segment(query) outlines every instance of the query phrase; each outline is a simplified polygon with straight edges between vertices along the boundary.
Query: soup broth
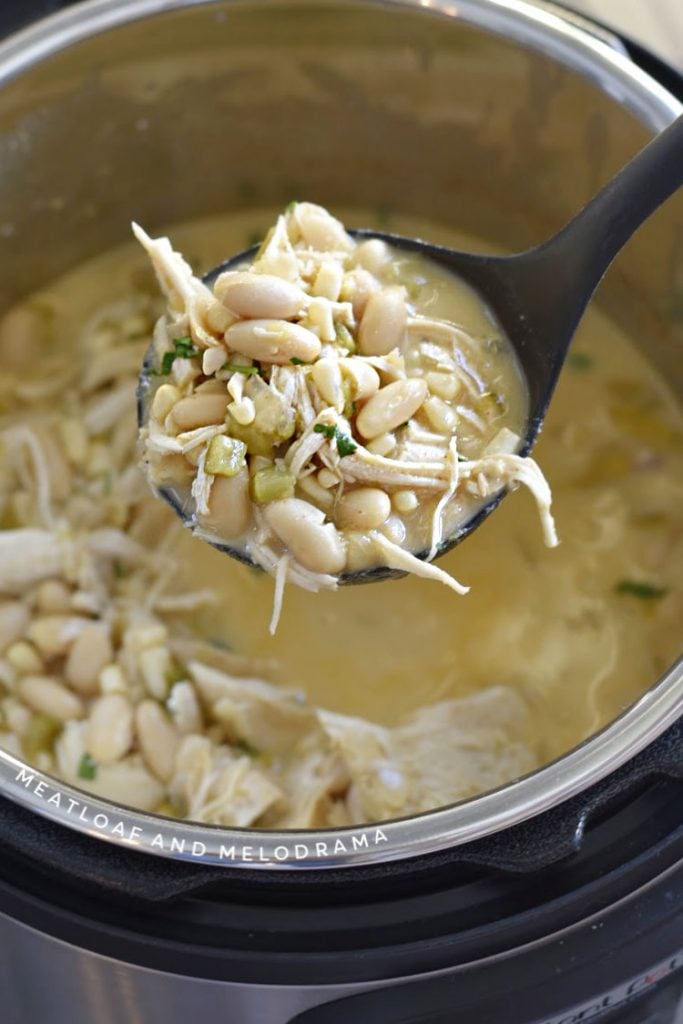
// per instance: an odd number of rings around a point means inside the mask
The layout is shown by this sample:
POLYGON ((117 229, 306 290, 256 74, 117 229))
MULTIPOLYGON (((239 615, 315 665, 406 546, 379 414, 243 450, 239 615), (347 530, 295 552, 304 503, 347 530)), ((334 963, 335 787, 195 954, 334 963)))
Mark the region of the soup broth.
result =
MULTIPOLYGON (((513 493, 476 533, 442 560, 443 567, 472 589, 463 599, 416 577, 316 594, 288 588, 277 635, 268 637, 273 581, 194 539, 144 487, 134 446, 136 371, 147 343, 150 319, 162 308, 142 253, 131 243, 69 273, 26 303, 44 319, 44 337, 20 339, 21 320, 3 322, 0 341, 6 373, 0 380, 0 544, 6 538, 0 581, 0 674, 4 746, 85 788, 138 806, 226 824, 336 824, 422 810, 502 783, 562 753, 616 716, 649 687, 679 653, 683 612, 683 413, 668 388, 631 339, 596 307, 584 316, 535 452, 553 489, 560 548, 545 550, 531 496, 513 493), (238 678, 266 703, 275 699, 259 680, 300 691, 313 708, 324 708, 325 758, 345 756, 344 768, 330 768, 325 808, 294 812, 295 770, 305 773, 311 737, 253 743, 241 699, 228 683, 186 665, 211 646, 213 670, 238 678), (45 589, 61 575, 25 569, 35 554, 16 545, 17 530, 47 530, 41 514, 40 454, 50 473, 51 534, 68 545, 80 531, 89 531, 90 550, 107 551, 107 572, 95 582, 70 564, 66 589, 45 589), (118 694, 148 708, 131 721, 122 756, 129 773, 92 755, 92 707, 104 696, 118 694), (85 623, 104 625, 109 645, 93 678, 75 683, 73 641, 85 623), (241 771, 261 769, 258 809, 241 818, 227 790, 238 763, 241 771), (213 805, 196 803, 199 739, 216 781, 218 748, 226 750, 213 805), (159 718, 176 728, 167 745, 179 761, 161 765, 149 736, 159 718), (96 356, 122 330, 129 349, 106 371, 96 356), (433 705, 452 709, 446 736, 422 727, 433 705), (455 748, 464 783, 454 788, 426 773, 430 759, 452 777, 455 748), (42 685, 46 679, 77 695, 72 715, 42 685), (141 546, 153 567, 140 579, 128 567, 136 559, 126 542, 141 546), (167 643, 169 654, 156 676, 141 652, 167 643), (59 619, 63 633, 49 641, 44 619, 59 619), (500 713, 489 714, 475 699, 492 694, 500 713), (51 438, 41 419, 57 413, 61 425, 51 438), (188 672, 201 697, 199 708, 184 687, 188 672), (21 429, 35 429, 41 449, 37 456, 21 429), (278 782, 282 759, 289 765, 288 782, 278 782), (132 610, 141 627, 130 640, 132 610), (75 394, 90 374, 84 401, 75 394), (168 640, 159 641, 159 617, 168 640)), ((274 216, 270 208, 174 226, 167 232, 202 273, 261 234, 274 216)), ((481 242, 412 218, 396 218, 392 230, 465 249, 484 248, 481 242)), ((349 225, 373 223, 363 210, 334 211, 349 225)))

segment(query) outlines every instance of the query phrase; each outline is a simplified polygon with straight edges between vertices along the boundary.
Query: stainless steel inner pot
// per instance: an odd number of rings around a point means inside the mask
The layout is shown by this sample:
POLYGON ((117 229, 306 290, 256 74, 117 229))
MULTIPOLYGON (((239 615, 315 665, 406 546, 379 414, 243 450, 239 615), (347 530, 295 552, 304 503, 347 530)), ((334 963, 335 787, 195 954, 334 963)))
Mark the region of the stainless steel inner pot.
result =
MULTIPOLYGON (((206 0, 91 0, 0 44, 0 308, 69 267, 126 239, 133 215, 148 227, 254 204, 281 203, 296 194, 325 203, 392 207, 442 220, 513 250, 536 243, 557 228, 654 133, 682 111, 679 102, 633 63, 618 41, 552 5, 509 0, 206 0)), ((683 660, 614 723, 554 763, 493 793, 421 817, 334 832, 260 833, 178 823, 114 805, 68 787, 0 751, 0 786, 6 795, 38 813, 99 838, 170 857, 271 869, 328 867, 404 858, 464 843, 537 815, 617 769, 673 723, 683 711, 683 660)), ((683 196, 676 197, 632 240, 600 288, 599 302, 643 340, 649 353, 683 396, 683 196)))

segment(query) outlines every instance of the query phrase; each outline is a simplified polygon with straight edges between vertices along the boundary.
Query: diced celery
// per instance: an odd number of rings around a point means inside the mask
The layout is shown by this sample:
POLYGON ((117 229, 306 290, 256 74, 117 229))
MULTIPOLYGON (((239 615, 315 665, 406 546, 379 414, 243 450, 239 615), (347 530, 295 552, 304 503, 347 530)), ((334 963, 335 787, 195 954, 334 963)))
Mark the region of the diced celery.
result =
POLYGON ((245 464, 247 451, 247 445, 241 440, 223 435, 217 435, 210 441, 205 461, 205 471, 210 474, 232 477, 238 474, 245 464))
POLYGON ((253 500, 262 504, 281 499, 293 497, 295 486, 295 478, 291 473, 271 466, 258 471, 251 480, 251 491, 253 500))
POLYGON ((348 350, 349 354, 354 354, 356 350, 356 345, 351 333, 344 324, 338 323, 335 328, 336 337, 336 341, 341 345, 348 350))
POLYGON ((38 753, 50 751, 54 741, 61 729, 62 724, 49 716, 40 713, 33 716, 22 739, 23 750, 28 760, 33 760, 38 753))
POLYGON ((249 454, 268 457, 273 456, 273 448, 280 442, 273 435, 267 434, 256 427, 254 423, 246 425, 239 424, 229 413, 226 419, 226 425, 231 437, 244 443, 249 454))

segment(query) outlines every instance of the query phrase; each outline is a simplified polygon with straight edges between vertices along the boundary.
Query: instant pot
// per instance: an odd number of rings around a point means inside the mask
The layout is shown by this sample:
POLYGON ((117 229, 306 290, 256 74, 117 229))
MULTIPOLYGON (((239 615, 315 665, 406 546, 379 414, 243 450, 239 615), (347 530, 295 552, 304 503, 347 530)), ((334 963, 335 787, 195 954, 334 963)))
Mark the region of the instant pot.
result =
MULTIPOLYGON (((189 1020, 251 1024, 452 1024, 577 1024, 593 1020, 638 1024, 681 1024, 683 1006, 683 662, 677 663, 612 724, 558 761, 491 794, 421 817, 328 832, 233 831, 165 819, 98 800, 0 752, 0 1019, 3 1024, 172 1024, 189 1020)), ((152 230, 166 222, 302 196, 324 203, 396 208, 453 224, 496 245, 518 250, 551 234, 653 134, 680 113, 683 86, 675 73, 629 42, 553 4, 498 0, 91 0, 79 5, 43 2, 41 13, 64 9, 0 42, 0 309, 69 267, 126 239, 133 214, 152 230)), ((683 197, 677 195, 630 242, 602 284, 597 300, 637 338, 683 397, 683 197)), ((30 5, 3 3, 0 26, 7 33, 31 14, 30 5)))

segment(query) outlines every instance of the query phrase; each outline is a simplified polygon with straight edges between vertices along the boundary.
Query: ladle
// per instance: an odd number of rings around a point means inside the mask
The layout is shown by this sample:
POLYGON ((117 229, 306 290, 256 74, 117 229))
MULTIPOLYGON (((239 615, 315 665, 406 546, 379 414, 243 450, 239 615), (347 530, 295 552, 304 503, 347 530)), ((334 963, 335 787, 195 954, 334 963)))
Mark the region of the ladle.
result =
MULTIPOLYGON (((380 238, 395 249, 420 254, 457 275, 475 289, 493 311, 516 352, 528 387, 529 417, 519 454, 528 455, 538 435, 573 336, 595 289, 613 260, 640 225, 683 184, 683 114, 653 139, 557 234, 534 248, 508 257, 472 254, 389 233, 363 229, 349 231, 355 239, 380 238)), ((439 557, 466 538, 490 515, 506 494, 503 489, 440 546, 439 557)), ((210 271, 203 279, 210 286, 222 272, 253 261, 258 245, 240 253, 210 271)), ((382 567, 343 574, 340 583, 361 583, 404 574, 382 567)), ((154 358, 150 347, 143 366, 138 406, 140 423, 146 422, 148 373, 154 358)), ((159 491, 189 526, 192 512, 173 490, 159 491)), ((250 564, 248 556, 224 542, 212 542, 219 549, 250 564)))

